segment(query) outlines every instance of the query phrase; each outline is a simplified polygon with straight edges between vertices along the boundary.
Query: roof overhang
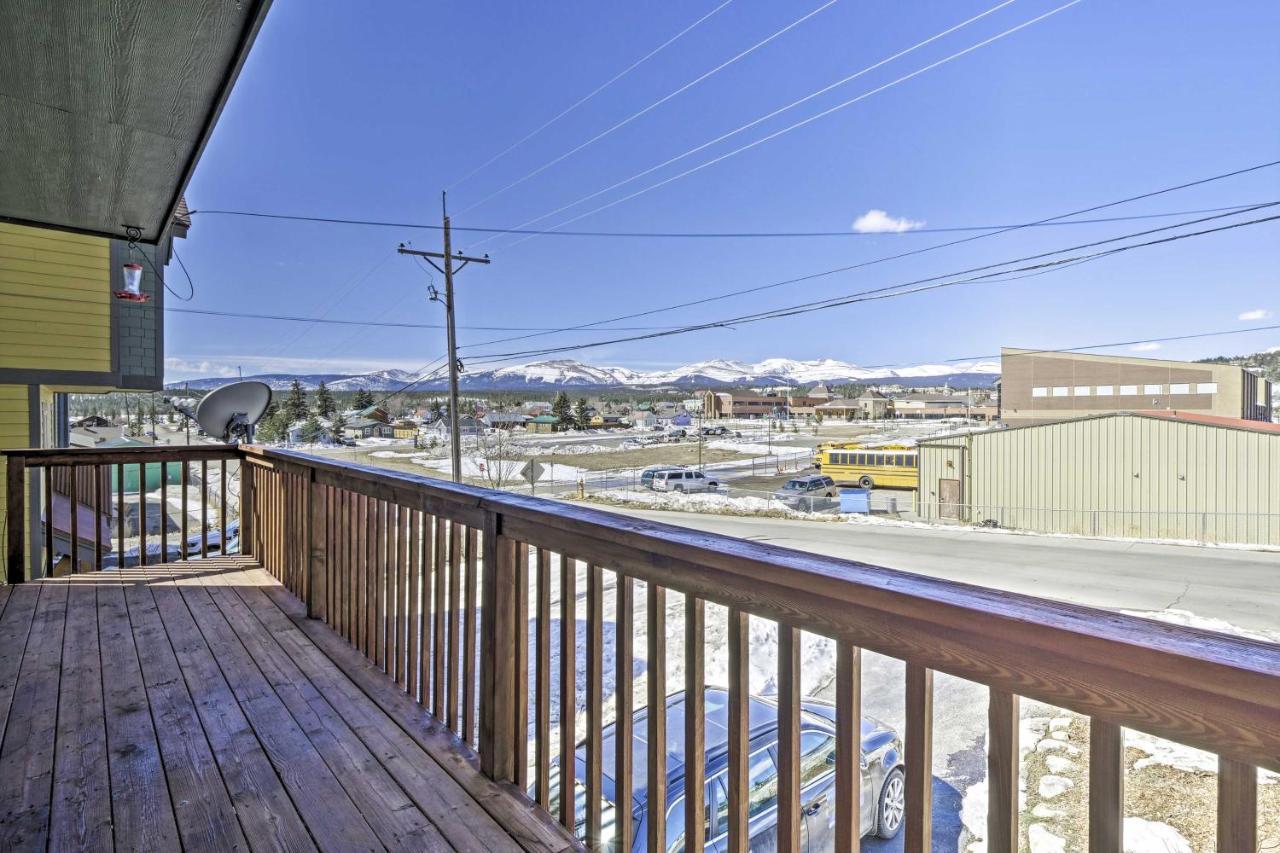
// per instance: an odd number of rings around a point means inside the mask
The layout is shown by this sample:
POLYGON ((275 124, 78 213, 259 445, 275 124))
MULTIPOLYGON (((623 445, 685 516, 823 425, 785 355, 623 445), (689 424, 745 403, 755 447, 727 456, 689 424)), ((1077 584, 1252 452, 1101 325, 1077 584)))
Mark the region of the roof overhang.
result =
POLYGON ((265 16, 271 0, 117 0, 109 5, 94 0, 18 0, 7 5, 0 33, 0 220, 108 237, 126 237, 130 225, 141 230, 140 242, 156 244, 163 236, 265 16))

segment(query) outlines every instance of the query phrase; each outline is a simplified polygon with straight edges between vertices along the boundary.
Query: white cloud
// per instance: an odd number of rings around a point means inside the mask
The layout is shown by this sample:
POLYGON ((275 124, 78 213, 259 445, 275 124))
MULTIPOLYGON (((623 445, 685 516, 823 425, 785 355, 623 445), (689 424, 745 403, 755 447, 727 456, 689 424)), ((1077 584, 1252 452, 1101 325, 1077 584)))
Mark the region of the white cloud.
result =
POLYGON ((1252 321, 1268 319, 1272 316, 1272 312, 1268 309, 1261 308, 1243 312, 1238 315, 1238 319, 1242 321, 1252 321))
POLYGON ((1130 351, 1141 352, 1148 352, 1158 350, 1162 347, 1159 343, 1149 342, 1147 343, 1140 343, 1130 346, 1130 351))
POLYGON ((892 217, 886 211, 878 209, 871 209, 853 221, 852 227, 855 232, 862 233, 900 233, 921 228, 925 225, 924 221, 913 220, 903 217, 892 217))

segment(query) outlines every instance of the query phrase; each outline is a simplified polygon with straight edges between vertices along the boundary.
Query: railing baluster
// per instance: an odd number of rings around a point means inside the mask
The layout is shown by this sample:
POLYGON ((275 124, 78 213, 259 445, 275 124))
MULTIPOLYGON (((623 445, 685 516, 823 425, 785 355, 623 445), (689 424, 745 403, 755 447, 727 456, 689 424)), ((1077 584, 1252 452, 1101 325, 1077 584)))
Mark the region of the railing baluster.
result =
MULTIPOLYGON (((522 542, 515 542, 514 577, 515 605, 514 666, 515 681, 513 694, 515 783, 520 790, 526 790, 528 786, 529 743, 528 730, 528 679, 529 675, 528 644, 529 613, 528 598, 529 575, 528 571, 529 551, 528 545, 522 542)), ((457 693, 456 669, 457 663, 456 645, 457 607, 457 576, 451 572, 450 587, 450 663, 449 686, 450 704, 449 719, 451 727, 456 725, 456 714, 453 706, 457 693)))
POLYGON ((79 531, 78 526, 79 494, 77 478, 78 472, 78 466, 72 465, 69 468, 69 492, 70 516, 69 520, 70 534, 70 565, 69 570, 71 574, 77 574, 79 570, 78 554, 79 550, 79 531))
POLYGON ((704 657, 705 635, 705 602, 691 595, 685 595, 685 766, 686 786, 685 819, 685 850, 689 853, 703 853, 705 839, 704 826, 706 818, 705 779, 705 672, 704 657))
POLYGON ((834 798, 836 840, 834 849, 850 853, 856 853, 860 848, 861 826, 861 649, 843 641, 837 641, 836 698, 836 778, 834 798))
POLYGON ((514 564, 515 556, 512 539, 500 534, 503 519, 495 513, 486 512, 484 518, 483 562, 485 574, 481 587, 483 594, 483 621, 479 749, 482 771, 491 778, 503 781, 514 781, 513 720, 510 698, 514 692, 514 670, 511 652, 514 647, 514 564))
MULTIPOLYGON (((200 509, 200 552, 202 559, 208 557, 208 516, 207 512, 208 492, 208 462, 205 458, 200 461, 201 468, 200 485, 201 492, 200 509)), ((140 472, 140 500, 145 487, 142 482, 142 466, 139 464, 140 472)), ((279 568, 278 554, 273 554, 275 568, 279 568)), ((277 513, 274 519, 273 528, 278 528, 279 517, 277 513)), ((145 542, 145 524, 142 524, 143 539, 145 542)), ((278 485, 278 477, 272 478, 277 481, 274 485, 278 485)))
POLYGON ((1255 766, 1225 758, 1219 757, 1217 809, 1217 853, 1254 853, 1258 848, 1257 790, 1258 772, 1255 766))
POLYGON ((6 553, 6 579, 9 584, 19 584, 24 582, 27 576, 26 531, 27 520, 26 515, 27 502, 25 473, 27 467, 26 460, 21 457, 8 457, 6 471, 6 505, 5 528, 7 538, 6 553))
POLYGON ((124 489, 124 473, 125 469, 123 463, 117 463, 116 468, 116 497, 117 519, 117 570, 123 570, 125 563, 125 512, 124 489))
POLYGON ((799 850, 803 817, 800 810, 800 751, 799 747, 800 707, 800 634, 799 629, 780 623, 778 627, 778 817, 778 847, 784 850, 799 850))
MULTIPOLYGON (((307 570, 309 574, 308 594, 306 599, 308 607, 308 617, 327 621, 330 613, 326 608, 327 598, 328 570, 331 549, 327 521, 327 487, 310 479, 307 485, 309 491, 308 506, 308 555, 307 570)), ((240 520, 240 538, 244 542, 245 526, 243 513, 240 520)), ((244 477, 248 467, 241 466, 241 490, 245 488, 244 477)))
POLYGON ((748 853, 749 738, 749 617, 747 612, 731 607, 728 614, 728 744, 729 762, 727 783, 729 800, 728 835, 729 853, 748 853))
POLYGON ((429 563, 429 539, 425 525, 430 524, 430 516, 420 511, 406 508, 409 519, 409 531, 407 543, 408 560, 406 595, 407 595, 405 641, 407 645, 404 686, 412 698, 425 704, 427 685, 422 677, 421 658, 424 643, 422 627, 426 608, 423 602, 429 563), (421 681, 421 699, 418 691, 421 681))
POLYGON ((356 612, 358 639, 358 647, 367 658, 370 651, 369 610, 369 588, 372 571, 372 562, 370 552, 371 541, 369 519, 370 506, 373 499, 362 493, 359 497, 357 517, 358 569, 356 577, 358 598, 356 612))
POLYGON ((463 651, 464 656, 462 740, 469 744, 475 743, 476 733, 475 722, 477 681, 476 670, 476 645, 479 611, 478 591, 479 587, 479 575, 477 563, 478 551, 478 531, 473 527, 467 527, 465 533, 466 595, 463 651))
POLYGON ((933 716, 933 673, 930 669, 908 662, 906 666, 906 730, 904 743, 906 798, 904 849, 910 853, 925 853, 931 849, 932 817, 932 738, 933 716))
MULTIPOLYGON (((615 808, 614 849, 620 853, 629 853, 633 845, 632 810, 629 805, 633 798, 633 737, 634 637, 633 632, 634 612, 634 580, 618 572, 615 583, 616 608, 615 627, 615 731, 614 735, 615 755, 615 803, 624 804, 615 808)), ((538 737, 543 736, 540 727, 538 737)))
POLYGON ((102 466, 94 464, 93 469, 93 514, 94 536, 94 571, 101 571, 103 567, 103 556, 102 519, 103 475, 102 466))
MULTIPOLYGON (((184 460, 181 464, 180 475, 181 493, 180 497, 181 507, 181 518, 180 522, 181 536, 179 549, 180 553, 180 558, 184 559, 188 556, 187 551, 187 543, 189 536, 189 518, 188 514, 189 508, 188 496, 189 480, 189 462, 184 460)), ((255 556, 261 561, 261 551, 255 550, 255 556)))
POLYGON ((1019 812, 1019 700, 1017 695, 992 688, 989 692, 988 790, 987 849, 991 853, 1017 853, 1019 838, 1018 820, 1019 812))
MULTIPOLYGON (((227 553, 227 472, 228 460, 224 458, 219 462, 220 492, 220 526, 219 553, 225 557, 227 553)), ((162 496, 167 488, 167 481, 164 475, 164 470, 162 464, 162 496)), ((295 534, 298 528, 293 528, 295 534)), ((166 503, 162 501, 162 508, 166 503)), ((168 510, 162 510, 167 514, 168 510)))
POLYGON ((1123 744, 1123 728, 1095 717, 1090 720, 1089 807, 1089 850, 1093 853, 1120 853, 1123 847, 1124 779, 1123 744))
MULTIPOLYGON (((449 521, 447 527, 447 559, 444 553, 437 556, 434 582, 433 643, 433 713, 440 720, 446 719, 447 663, 450 651, 447 645, 446 627, 449 614, 447 610, 447 585, 452 568, 460 557, 461 539, 457 521, 449 521)), ((445 529, 442 525, 437 531, 437 545, 443 552, 445 545, 445 529)))
POLYGON ((377 521, 381 502, 376 498, 371 496, 366 499, 366 513, 363 523, 365 543, 365 559, 364 590, 365 606, 364 611, 365 655, 369 660, 375 661, 378 653, 377 610, 377 597, 380 580, 379 540, 377 534, 377 521))
POLYGON ((576 730, 576 561, 565 554, 561 554, 560 613, 560 700, 559 709, 560 741, 559 762, 560 823, 572 832, 575 826, 576 730))
POLYGON ((52 478, 53 470, 52 466, 46 466, 42 471, 44 518, 43 542, 44 540, 43 571, 45 577, 52 577, 54 573, 54 543, 53 504, 52 500, 53 488, 52 478))
POLYGON ((603 571, 598 565, 587 563, 586 636, 586 753, 585 757, 586 823, 586 843, 589 849, 596 849, 603 843, 601 797, 602 790, 603 744, 602 688, 603 664, 603 571))
MULTIPOLYGON (((535 798, 540 808, 550 811, 550 755, 551 627, 551 578, 549 553, 543 548, 538 548, 536 556, 536 653, 534 699, 535 705, 535 798)), ((619 779, 626 778, 620 771, 619 779)))
POLYGON ((388 558, 387 553, 387 506, 385 501, 378 500, 375 507, 374 534, 376 552, 374 576, 375 589, 374 602, 375 664, 385 671, 386 667, 386 618, 388 558))
MULTIPOLYGON (((163 460, 160 463, 160 493, 161 497, 160 504, 160 547, 162 564, 169 562, 168 557, 168 522, 169 518, 167 498, 168 481, 167 477, 168 469, 168 462, 163 460)), ((222 551, 225 555, 225 541, 222 551)))
POLYGON ((647 593, 647 644, 648 658, 646 775, 647 795, 645 824, 647 849, 651 851, 666 850, 666 810, 667 786, 666 746, 667 742, 666 693, 666 602, 665 589, 650 581, 647 593))
POLYGON ((398 545, 396 571, 395 644, 394 679, 398 684, 403 686, 406 674, 407 648, 406 626, 408 618, 408 585, 409 566, 415 558, 412 547, 412 538, 415 534, 413 513, 408 507, 398 507, 398 545))

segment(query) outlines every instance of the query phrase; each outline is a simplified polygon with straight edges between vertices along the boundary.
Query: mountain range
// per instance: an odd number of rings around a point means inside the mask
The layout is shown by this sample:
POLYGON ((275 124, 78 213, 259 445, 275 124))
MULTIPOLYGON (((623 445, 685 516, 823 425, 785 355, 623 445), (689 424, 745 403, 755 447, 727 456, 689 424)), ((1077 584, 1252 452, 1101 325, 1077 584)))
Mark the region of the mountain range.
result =
MULTIPOLYGON (((821 383, 889 383, 912 387, 948 384, 961 387, 988 387, 999 374, 999 361, 980 361, 950 364, 928 364, 896 368, 864 367, 832 359, 802 360, 775 358, 753 363, 719 359, 692 363, 672 370, 644 372, 622 367, 596 366, 569 359, 547 360, 483 371, 462 373, 460 387, 469 390, 530 390, 568 388, 591 389, 643 388, 699 389, 719 387, 806 386, 821 383)), ((372 391, 394 391, 420 378, 412 372, 391 369, 362 374, 265 374, 243 378, 267 382, 274 389, 287 389, 295 379, 310 391, 323 381, 331 390, 352 391, 363 388, 372 391)), ((208 390, 239 380, 219 377, 169 383, 168 389, 208 390)), ((447 389, 447 377, 433 376, 416 383, 413 390, 428 391, 447 389)))

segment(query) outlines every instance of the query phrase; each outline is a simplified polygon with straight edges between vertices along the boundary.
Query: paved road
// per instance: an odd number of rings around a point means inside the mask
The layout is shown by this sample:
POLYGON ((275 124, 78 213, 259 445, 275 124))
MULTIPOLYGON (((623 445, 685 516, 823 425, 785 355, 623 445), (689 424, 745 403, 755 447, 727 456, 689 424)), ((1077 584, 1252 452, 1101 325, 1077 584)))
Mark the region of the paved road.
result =
POLYGON ((1141 611, 1184 610, 1254 631, 1280 632, 1280 553, 1223 548, 1130 543, 1119 541, 1028 535, 968 528, 934 529, 888 525, 799 521, 604 507, 608 510, 694 528, 954 580, 1098 607, 1141 611))

